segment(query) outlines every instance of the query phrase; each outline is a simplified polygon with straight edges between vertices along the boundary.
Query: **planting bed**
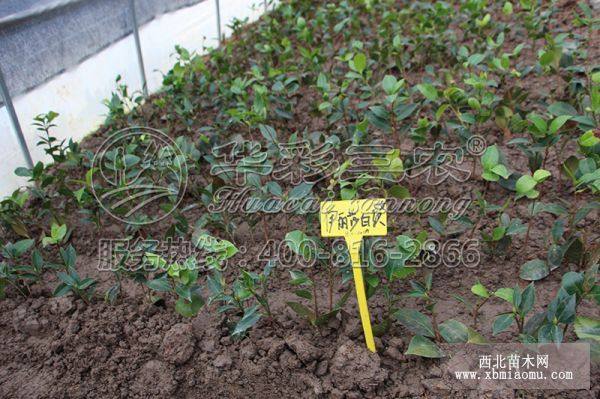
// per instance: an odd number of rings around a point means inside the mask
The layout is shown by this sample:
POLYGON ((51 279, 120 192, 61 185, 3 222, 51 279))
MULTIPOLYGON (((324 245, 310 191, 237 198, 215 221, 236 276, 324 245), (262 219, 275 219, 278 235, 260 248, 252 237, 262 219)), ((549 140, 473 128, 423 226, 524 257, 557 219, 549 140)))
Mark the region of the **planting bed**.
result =
MULTIPOLYGON (((600 41, 597 11, 573 1, 490 2, 473 0, 452 2, 356 1, 326 2, 286 0, 253 25, 234 24, 234 36, 203 58, 178 48, 178 62, 165 77, 163 91, 145 100, 120 85, 109 101, 107 123, 79 145, 52 141, 52 124, 59 124, 62 117, 49 112, 35 120, 54 163, 16 171, 34 182, 31 191, 20 190, 1 203, 2 243, 0 278, 0 397, 349 397, 598 397, 600 392, 598 355, 600 315, 598 193, 600 189, 600 41), (426 199, 470 200, 455 219, 437 211, 388 212, 388 243, 363 254, 369 308, 375 332, 376 354, 366 349, 350 267, 332 267, 332 259, 349 257, 343 247, 321 237, 318 213, 223 210, 227 197, 214 194, 226 184, 236 193, 250 187, 253 197, 321 201, 332 199, 388 198, 389 202, 426 199), (443 343, 522 342, 572 342, 584 340, 593 350, 589 390, 455 390, 443 382, 443 343), (112 133, 134 125, 160 130, 174 140, 187 165, 185 195, 143 208, 132 223, 119 220, 98 204, 104 190, 94 173, 94 155, 112 133), (148 269, 99 270, 123 258, 106 256, 100 240, 128 239, 132 243, 171 238, 194 243, 207 268, 179 270, 154 247, 136 251, 148 269), (251 166, 236 165, 245 185, 225 173, 221 146, 234 140, 259 141, 264 158, 244 155, 251 166), (421 165, 414 149, 436 149, 436 142, 465 156, 456 173, 435 178, 430 159, 421 165), (283 144, 303 141, 314 158, 321 151, 331 155, 312 162, 273 172, 287 158, 283 144), (388 148, 376 155, 366 176, 351 172, 352 148, 388 148), (399 252, 399 259, 377 263, 373 258, 399 252), (452 242, 459 243, 459 261, 453 260, 452 242), (155 223, 143 223, 166 211, 173 211, 155 223), (314 249, 333 255, 314 261, 314 249), (482 138, 487 147, 475 149, 473 137, 482 138), (295 177, 308 169, 314 173, 309 180, 295 177)), ((125 150, 132 160, 124 169, 138 172, 142 140, 125 150)), ((181 163, 176 160, 174 169, 156 174, 168 182, 181 163)))

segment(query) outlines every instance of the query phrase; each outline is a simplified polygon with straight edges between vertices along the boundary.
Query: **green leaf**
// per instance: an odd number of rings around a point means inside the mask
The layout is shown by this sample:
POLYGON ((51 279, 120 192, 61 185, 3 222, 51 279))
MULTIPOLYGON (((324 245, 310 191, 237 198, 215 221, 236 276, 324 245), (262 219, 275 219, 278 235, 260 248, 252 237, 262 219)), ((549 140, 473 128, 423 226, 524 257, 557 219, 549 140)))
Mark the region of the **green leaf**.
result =
POLYGON ((404 199, 410 197, 410 193, 408 189, 405 187, 399 185, 395 185, 388 189, 387 191, 388 195, 394 198, 404 199))
POLYGON ((502 314, 496 317, 496 318, 493 323, 492 329, 493 331, 493 335, 496 335, 506 330, 513 323, 515 319, 513 314, 512 313, 508 313, 506 314, 502 314))
POLYGON ((538 332, 538 343, 549 343, 551 342, 558 343, 562 342, 563 337, 562 328, 558 325, 548 323, 541 326, 538 332))
POLYGON ((529 121, 531 121, 540 133, 546 133, 546 132, 548 128, 547 123, 540 115, 534 113, 530 113, 527 117, 529 121))
POLYGON ((585 147, 593 147, 599 143, 600 143, 600 138, 599 138, 595 136, 595 132, 593 130, 589 130, 579 137, 578 142, 580 146, 585 147))
POLYGON ((485 298, 489 298, 490 295, 488 291, 485 286, 484 286, 479 282, 472 286, 471 291, 474 294, 481 297, 485 298))
POLYGON ((403 308, 395 312, 394 315, 398 320, 402 324, 413 333, 430 337, 435 337, 435 334, 430 318, 416 310, 403 308))
POLYGON ((498 164, 491 169, 491 171, 505 179, 508 179, 509 175, 510 177, 510 173, 508 170, 504 165, 500 164, 498 164))
POLYGON ((112 305, 114 305, 116 302, 119 296, 120 292, 120 284, 116 284, 112 286, 106 291, 104 298, 106 302, 112 305))
POLYGON ((307 290, 298 290, 294 291, 294 294, 302 298, 306 299, 311 300, 312 298, 313 297, 311 292, 307 290))
POLYGON ((440 348, 433 342, 427 338, 419 335, 415 335, 411 340, 408 348, 405 354, 408 355, 414 355, 429 358, 439 358, 444 357, 444 355, 440 348))
POLYGON ((48 246, 48 245, 53 243, 53 242, 52 238, 46 236, 42 238, 42 246, 44 247, 48 246))
POLYGON ((522 175, 517 181, 515 187, 517 192, 519 196, 524 196, 531 191, 532 191, 537 184, 537 182, 532 176, 528 175, 522 175))
POLYGON ((290 284, 294 286, 305 285, 312 285, 312 281, 310 279, 304 272, 294 270, 290 270, 290 275, 291 279, 290 284))
POLYGON ((75 268, 76 260, 77 254, 76 256, 76 251, 72 245, 69 245, 66 249, 60 248, 59 251, 64 264, 68 269, 72 269, 75 268))
POLYGON ((482 173, 482 178, 487 181, 497 182, 499 180, 499 176, 493 172, 484 170, 482 173))
POLYGON ((272 126, 268 125, 259 124, 259 129, 264 138, 269 142, 276 143, 277 143, 277 134, 275 130, 272 126))
POLYGON ((525 315, 531 311, 534 305, 535 301, 535 288, 533 283, 531 283, 523 290, 521 302, 519 305, 519 310, 522 315, 525 315))
POLYGON ((72 291, 72 287, 66 284, 62 283, 58 285, 53 292, 53 296, 56 297, 60 297, 65 295, 71 292, 72 291))
POLYGON ((575 116, 578 114, 576 109, 571 105, 567 103, 563 102, 558 102, 554 103, 548 107, 548 112, 555 116, 561 116, 565 115, 570 116, 575 116))
POLYGON ((183 298, 179 298, 176 302, 175 307, 176 312, 185 317, 192 317, 198 314, 199 310, 201 309, 204 304, 204 301, 201 296, 197 294, 193 294, 191 302, 183 298))
POLYGON ((155 291, 162 292, 170 292, 171 290, 171 286, 168 281, 166 277, 165 277, 160 278, 146 281, 146 286, 155 291))
POLYGON ((360 74, 366 69, 367 63, 367 59, 365 54, 363 53, 359 53, 354 56, 353 60, 353 64, 354 70, 360 74))
POLYGON ((502 226, 497 226, 499 227, 495 227, 492 231, 492 241, 498 241, 502 239, 505 236, 506 232, 506 227, 502 226))
POLYGON ((584 277, 583 273, 573 272, 572 271, 564 274, 562 278, 561 285, 565 290, 568 294, 581 293, 583 289, 584 277))
POLYGON ((521 267, 519 276, 523 279, 529 281, 537 281, 542 279, 549 275, 550 271, 548 266, 546 262, 542 260, 538 259, 534 259, 525 263, 521 267))
POLYGON ((32 172, 30 169, 23 167, 19 167, 14 170, 15 175, 22 177, 30 177, 32 176, 32 172))
POLYGON ((431 84, 427 83, 423 83, 416 86, 416 87, 421 93, 424 97, 431 101, 434 101, 438 99, 438 93, 435 87, 431 84))
POLYGON ((65 224, 61 225, 57 225, 56 223, 53 223, 51 227, 51 238, 55 240, 56 243, 60 242, 65 236, 67 231, 67 227, 65 224))
POLYGON ((302 199, 306 197, 311 193, 314 184, 310 184, 304 182, 296 186, 290 191, 289 196, 290 199, 302 199))
POLYGON ((81 290, 84 290, 91 286, 96 284, 96 282, 94 279, 90 278, 86 278, 81 281, 77 288, 81 290))
POLYGON ((244 316, 237 323, 231 335, 240 335, 247 331, 248 329, 252 327, 257 323, 261 316, 260 312, 258 310, 258 305, 255 305, 245 310, 244 311, 244 316))
POLYGON ((477 53, 475 54, 473 54, 468 57, 467 62, 471 65, 475 66, 485 59, 485 54, 477 53))
POLYGON ((285 303, 295 312, 299 315, 306 318, 312 323, 313 323, 315 319, 315 315, 314 314, 309 308, 302 304, 301 303, 289 301, 285 303))
POLYGON ((32 263, 34 267, 38 270, 40 270, 44 267, 45 263, 43 258, 40 252, 36 249, 35 248, 31 255, 32 263))
POLYGON ((352 291, 350 290, 349 290, 339 298, 334 305, 334 309, 341 309, 347 301, 352 291))
POLYGON ((68 274, 63 272, 59 272, 57 275, 60 280, 66 284, 70 286, 77 286, 77 280, 72 276, 68 274))
POLYGON ((295 253, 301 256, 306 260, 310 260, 313 259, 313 249, 316 249, 316 244, 314 240, 303 232, 299 230, 295 230, 286 234, 285 238, 285 242, 290 249, 295 253))
POLYGON ((485 152, 481 155, 481 163, 484 169, 490 170, 499 163, 500 155, 497 145, 493 145, 486 148, 485 152))
POLYGON ((556 216, 560 216, 567 213, 567 209, 563 206, 559 204, 551 203, 536 202, 533 208, 529 208, 531 213, 534 215, 544 212, 550 213, 556 216))
POLYGON ((389 95, 394 94, 397 90, 397 86, 398 82, 396 78, 392 75, 387 75, 383 78, 382 83, 382 87, 385 92, 389 95))
POLYGON ((396 121, 400 121, 410 116, 415 110, 418 106, 417 104, 399 104, 394 110, 394 112, 396 116, 396 121))
POLYGON ((554 119, 551 123, 549 129, 549 133, 553 134, 557 133, 560 128, 569 120, 571 119, 571 116, 567 115, 561 115, 554 119))
POLYGON ((487 340, 483 336, 473 329, 472 328, 468 328, 468 338, 467 342, 469 343, 478 344, 486 344, 487 340))
POLYGON ((146 260, 150 266, 151 266, 156 270, 161 270, 166 269, 167 263, 162 257, 156 254, 148 252, 146 252, 145 255, 146 260))
POLYGON ((19 257, 29 250, 33 245, 36 241, 32 239, 24 239, 26 240, 21 240, 16 242, 13 246, 15 257, 19 257))
POLYGON ((440 120, 446 110, 450 108, 450 105, 446 103, 444 103, 438 108, 435 114, 435 118, 436 120, 440 120))
POLYGON ((575 332, 579 339, 591 339, 600 342, 600 320, 588 317, 581 316, 577 316, 575 320, 574 325, 575 332))
POLYGON ((439 330, 440 334, 446 342, 451 343, 464 343, 468 341, 468 328, 462 323, 458 321, 453 319, 449 319, 439 325, 439 330))
POLYGON ((514 291, 512 288, 501 288, 497 290, 494 293, 495 296, 504 300, 512 304, 514 291))
POLYGON ((428 216, 428 221, 431 226, 438 234, 443 235, 444 235, 444 227, 442 223, 440 222, 438 218, 432 216, 428 216))

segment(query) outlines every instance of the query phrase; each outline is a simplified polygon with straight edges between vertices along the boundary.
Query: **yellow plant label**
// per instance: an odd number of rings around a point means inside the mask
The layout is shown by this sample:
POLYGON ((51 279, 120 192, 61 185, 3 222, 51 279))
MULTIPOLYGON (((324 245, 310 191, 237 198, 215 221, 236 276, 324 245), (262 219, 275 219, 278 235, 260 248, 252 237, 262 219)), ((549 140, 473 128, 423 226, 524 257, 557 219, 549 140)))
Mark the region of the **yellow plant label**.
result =
POLYGON ((387 236, 387 222, 386 203, 385 199, 366 199, 364 200, 328 201, 320 203, 321 236, 326 237, 344 237, 346 241, 352 262, 357 298, 366 344, 369 350, 376 352, 370 319, 361 267, 360 248, 363 236, 387 236))
POLYGON ((385 199, 368 199, 364 200, 330 201, 320 203, 321 231, 322 237, 375 236, 382 236, 387 234, 387 216, 385 208, 386 203, 385 199))

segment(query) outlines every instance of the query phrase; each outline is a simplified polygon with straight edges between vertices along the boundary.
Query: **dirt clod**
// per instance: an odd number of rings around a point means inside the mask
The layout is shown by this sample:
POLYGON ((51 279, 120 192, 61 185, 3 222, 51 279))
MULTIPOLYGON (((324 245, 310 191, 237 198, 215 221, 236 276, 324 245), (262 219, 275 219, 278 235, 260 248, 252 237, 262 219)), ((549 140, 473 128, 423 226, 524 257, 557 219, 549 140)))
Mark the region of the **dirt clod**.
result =
POLYGON ((298 357, 303 364, 307 364, 314 360, 318 357, 319 353, 318 349, 303 338, 297 335, 293 335, 285 338, 285 342, 298 357))
POLYGON ((380 367, 380 359, 378 354, 369 352, 363 345, 358 345, 352 341, 346 341, 337 350, 332 360, 331 371, 334 385, 339 389, 347 391, 351 391, 358 388, 363 391, 368 392, 372 391, 378 387, 388 377, 388 372, 380 367))
POLYGON ((178 365, 183 364, 191 357, 194 351, 195 343, 195 339, 192 330, 192 326, 189 324, 180 323, 175 325, 166 333, 162 343, 162 350, 163 358, 170 363, 178 365))
POLYGON ((66 315, 74 311, 76 308, 72 298, 64 296, 62 297, 54 297, 48 299, 50 307, 50 311, 54 314, 66 315))
POLYGON ((176 381, 173 377, 173 373, 169 366, 163 362, 156 360, 150 360, 141 367, 137 376, 131 388, 133 392, 143 397, 164 397, 172 394, 176 391, 177 387, 176 381))
POLYGON ((231 356, 227 353, 223 353, 219 355, 214 359, 213 364, 214 366, 220 369, 227 369, 231 366, 232 362, 232 360, 231 356))

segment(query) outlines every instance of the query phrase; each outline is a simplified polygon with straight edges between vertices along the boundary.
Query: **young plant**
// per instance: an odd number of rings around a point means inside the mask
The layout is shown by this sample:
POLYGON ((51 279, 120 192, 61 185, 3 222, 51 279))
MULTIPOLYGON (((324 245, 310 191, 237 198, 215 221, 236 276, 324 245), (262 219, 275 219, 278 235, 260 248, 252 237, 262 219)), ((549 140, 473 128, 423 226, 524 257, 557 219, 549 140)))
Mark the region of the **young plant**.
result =
POLYGON ((520 218, 515 218, 511 219, 507 213, 503 212, 498 216, 498 225, 492 229, 491 234, 488 234, 482 231, 482 235, 484 242, 488 243, 493 250, 494 253, 500 253, 506 251, 512 241, 512 237, 523 233, 526 231, 526 227, 521 222, 520 218))
POLYGON ((454 319, 448 319, 442 323, 438 323, 437 314, 435 309, 436 301, 431 295, 432 281, 432 275, 428 272, 423 282, 411 281, 412 290, 407 296, 420 299, 424 302, 425 309, 430 316, 427 315, 414 309, 402 308, 395 312, 395 316, 398 321, 411 332, 415 334, 411 340, 405 354, 415 355, 430 358, 439 358, 445 356, 443 352, 435 342, 460 343, 480 343, 485 342, 485 339, 473 329, 454 319))
POLYGON ((269 261, 261 273, 259 274, 247 271, 242 271, 242 283, 245 288, 256 300, 260 305, 268 318, 269 317, 272 321, 273 316, 268 298, 268 281, 275 263, 274 261, 269 261))
MULTIPOLYGON (((294 291, 295 295, 302 299, 310 301, 311 305, 307 306, 299 302, 291 301, 285 302, 289 307, 300 316, 306 318, 313 326, 321 326, 325 324, 339 312, 349 297, 350 289, 334 303, 333 296, 335 281, 335 274, 334 265, 330 264, 321 264, 321 266, 327 269, 328 293, 328 310, 324 312, 319 308, 318 293, 318 287, 316 282, 303 272, 298 270, 291 270, 290 275, 291 279, 290 284, 298 289, 294 291)), ((298 261, 313 267, 322 262, 323 244, 317 238, 308 236, 301 231, 297 230, 286 234, 285 242, 291 251, 299 257, 298 261)))
MULTIPOLYGON (((547 179, 552 175, 549 171, 542 169, 538 169, 531 175, 526 174, 521 176, 516 182, 515 188, 516 190, 516 194, 515 201, 516 201, 524 197, 535 200, 539 197, 540 193, 535 187, 547 179)), ((524 243, 524 247, 527 247, 532 219, 534 217, 533 212, 529 220, 524 243)), ((531 210, 535 209, 536 202, 534 200, 531 210)))
POLYGON ((50 236, 44 236, 42 239, 42 244, 45 248, 49 245, 59 245, 63 243, 68 240, 69 232, 66 224, 60 225, 56 223, 52 223, 51 227, 50 236))
POLYGON ((201 288, 198 282, 199 272, 197 262, 195 257, 189 257, 181 264, 176 261, 169 264, 161 257, 152 253, 145 254, 147 260, 158 272, 156 276, 152 279, 147 281, 146 285, 153 291, 171 294, 177 298, 175 304, 175 311, 185 317, 192 317, 198 314, 205 302, 201 294, 201 288))
POLYGON ((405 235, 400 235, 396 237, 395 245, 387 245, 387 240, 375 239, 365 239, 362 258, 366 260, 367 266, 364 270, 367 300, 380 292, 385 299, 386 307, 381 319, 373 325, 374 334, 379 337, 388 331, 394 321, 394 314, 397 310, 397 304, 402 298, 394 292, 394 287, 397 281, 405 279, 416 272, 413 266, 421 251, 421 247, 426 237, 424 232, 415 239, 405 235), (383 275, 378 271, 383 269, 383 275))
POLYGON ((45 114, 41 114, 36 116, 33 124, 41 134, 40 140, 36 145, 43 147, 46 154, 52 157, 55 164, 59 164, 65 161, 67 157, 67 147, 65 144, 65 139, 59 142, 58 139, 50 134, 50 129, 57 126, 52 122, 60 115, 53 111, 51 111, 45 114))
MULTIPOLYGON (((506 161, 496 145, 493 145, 486 148, 485 152, 481 155, 481 164, 483 169, 482 174, 482 178, 488 182, 497 182, 500 178, 504 179, 508 179, 510 173, 505 165, 506 161)), ((484 196, 485 198, 485 191, 484 196)))
POLYGON ((494 296, 502 299, 512 305, 512 310, 508 312, 502 313, 496 316, 493 323, 492 330, 494 336, 506 330, 515 322, 519 334, 523 334, 524 330, 526 316, 533 308, 535 301, 535 288, 533 283, 531 283, 523 290, 517 285, 513 288, 501 288, 495 291, 494 296))
POLYGON ((81 299, 87 304, 89 304, 93 296, 97 282, 91 278, 81 278, 77 272, 75 267, 76 261, 76 251, 70 244, 66 249, 60 248, 60 252, 63 264, 64 271, 56 273, 61 283, 54 289, 53 296, 58 297, 66 295, 70 293, 81 299))
POLYGON ((15 190, 11 195, 6 197, 0 201, 0 223, 5 232, 12 231, 21 237, 25 238, 29 238, 29 232, 25 221, 25 217, 27 214, 27 210, 23 208, 30 195, 28 191, 15 190))
POLYGON ((228 315, 228 322, 232 336, 240 338, 261 319, 262 315, 259 309, 262 308, 269 320, 274 320, 268 299, 268 280, 273 266, 273 262, 268 262, 263 272, 259 275, 245 271, 230 285, 227 284, 223 275, 219 270, 214 270, 207 280, 208 287, 211 293, 208 304, 217 303, 220 304, 216 312, 228 315), (256 303, 253 303, 252 298, 256 299, 256 303), (237 319, 232 319, 232 313, 237 319))
POLYGON ((27 296, 31 295, 30 284, 41 282, 42 277, 46 264, 43 259, 40 252, 35 248, 31 253, 31 261, 24 260, 24 255, 34 246, 34 240, 30 239, 26 239, 15 242, 14 244, 10 242, 5 244, 2 248, 1 255, 5 260, 0 263, 0 299, 5 298, 5 289, 8 284, 14 287, 20 295, 27 296))

